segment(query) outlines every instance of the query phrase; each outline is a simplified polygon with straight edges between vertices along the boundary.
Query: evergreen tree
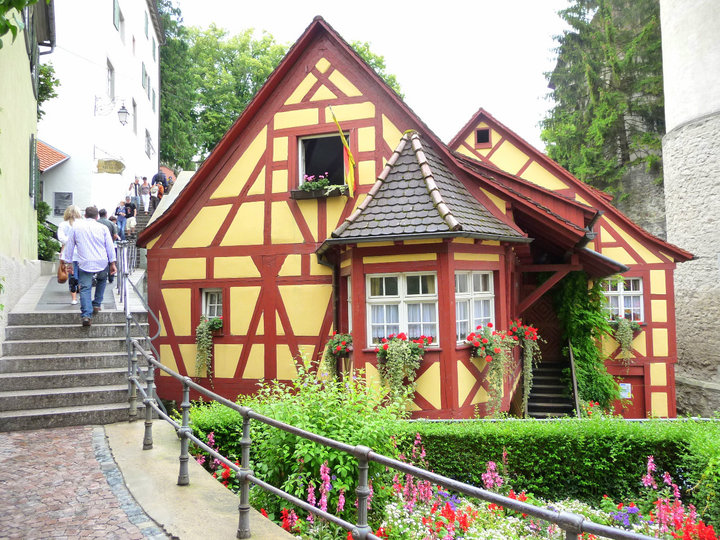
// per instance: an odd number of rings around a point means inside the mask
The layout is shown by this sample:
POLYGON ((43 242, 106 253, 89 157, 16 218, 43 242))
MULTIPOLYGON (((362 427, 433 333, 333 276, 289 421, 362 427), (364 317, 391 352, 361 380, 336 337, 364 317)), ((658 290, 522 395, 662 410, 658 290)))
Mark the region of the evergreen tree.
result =
POLYGON ((571 6, 559 13, 571 28, 558 38, 558 61, 554 71, 548 74, 554 106, 543 123, 542 139, 547 143, 547 154, 585 182, 616 195, 623 196, 619 181, 630 167, 642 163, 660 177, 661 138, 664 133, 664 120, 661 47, 658 0, 574 0, 571 6))

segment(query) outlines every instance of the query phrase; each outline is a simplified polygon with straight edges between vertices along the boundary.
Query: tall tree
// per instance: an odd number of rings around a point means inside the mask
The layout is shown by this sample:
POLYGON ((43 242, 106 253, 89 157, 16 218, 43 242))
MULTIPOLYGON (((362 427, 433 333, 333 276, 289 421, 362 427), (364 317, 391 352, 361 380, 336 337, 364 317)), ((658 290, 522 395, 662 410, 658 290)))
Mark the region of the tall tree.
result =
POLYGON ((619 181, 630 167, 642 163, 659 176, 661 140, 664 131, 664 115, 662 85, 662 66, 658 0, 574 0, 571 6, 559 13, 571 28, 558 38, 558 60, 555 70, 548 74, 554 106, 543 123, 542 139, 547 143, 547 154, 584 181, 610 193, 623 196, 619 181))
POLYGON ((194 169, 193 160, 198 150, 193 142, 193 135, 195 124, 195 89, 191 76, 191 62, 189 53, 190 41, 180 10, 172 4, 172 0, 159 0, 158 6, 165 34, 165 43, 160 49, 161 90, 160 95, 160 146, 159 157, 161 163, 175 170, 194 169))

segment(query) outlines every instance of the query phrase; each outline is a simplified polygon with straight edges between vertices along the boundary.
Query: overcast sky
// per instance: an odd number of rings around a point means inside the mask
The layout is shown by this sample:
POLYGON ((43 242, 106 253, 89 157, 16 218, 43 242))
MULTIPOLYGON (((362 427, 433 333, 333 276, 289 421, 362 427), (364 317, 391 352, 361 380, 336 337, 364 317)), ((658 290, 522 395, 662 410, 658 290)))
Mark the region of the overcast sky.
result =
POLYGON ((554 68, 556 42, 553 38, 565 28, 556 12, 567 5, 568 0, 478 0, 416 1, 366 0, 362 2, 277 0, 255 2, 232 0, 175 0, 181 9, 187 26, 208 27, 212 22, 234 34, 249 28, 270 33, 277 42, 289 45, 295 42, 316 15, 321 15, 347 41, 368 41, 373 52, 384 57, 388 73, 395 74, 409 106, 443 141, 448 142, 481 106, 536 147, 543 150, 539 124, 549 107, 546 97, 548 90, 544 73, 554 68))

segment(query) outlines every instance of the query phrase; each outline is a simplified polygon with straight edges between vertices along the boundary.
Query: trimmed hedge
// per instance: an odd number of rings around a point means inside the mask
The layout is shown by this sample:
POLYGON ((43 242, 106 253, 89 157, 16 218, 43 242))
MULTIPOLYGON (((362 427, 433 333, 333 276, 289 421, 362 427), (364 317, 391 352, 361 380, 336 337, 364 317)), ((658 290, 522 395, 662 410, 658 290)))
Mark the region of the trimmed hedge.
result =
POLYGON ((500 466, 503 460, 503 451, 507 452, 507 472, 513 486, 550 500, 570 497, 596 504, 606 494, 616 500, 628 500, 637 497, 642 486, 640 479, 646 472, 647 457, 653 454, 657 468, 656 478, 660 478, 663 471, 668 471, 683 491, 685 502, 694 504, 707 523, 720 524, 720 422, 651 420, 646 422, 627 422, 621 419, 566 419, 553 422, 516 421, 490 422, 477 421, 457 422, 406 422, 398 424, 398 434, 402 440, 401 448, 408 452, 417 433, 421 435, 429 467, 437 473, 481 487, 487 461, 495 461, 500 466))

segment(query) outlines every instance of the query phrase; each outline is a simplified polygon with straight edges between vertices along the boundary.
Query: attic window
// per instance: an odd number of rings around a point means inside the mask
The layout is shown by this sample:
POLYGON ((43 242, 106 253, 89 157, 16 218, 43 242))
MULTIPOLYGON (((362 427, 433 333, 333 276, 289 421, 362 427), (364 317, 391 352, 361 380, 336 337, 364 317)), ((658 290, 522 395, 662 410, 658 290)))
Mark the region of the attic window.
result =
POLYGON ((343 147, 340 135, 322 135, 320 136, 310 136, 299 139, 299 180, 298 185, 311 181, 317 181, 320 177, 329 178, 329 185, 345 185, 343 147))
POLYGON ((490 128, 481 128, 476 130, 475 135, 476 140, 475 144, 476 148, 486 148, 491 146, 490 132, 490 128))

